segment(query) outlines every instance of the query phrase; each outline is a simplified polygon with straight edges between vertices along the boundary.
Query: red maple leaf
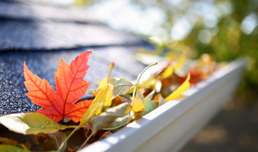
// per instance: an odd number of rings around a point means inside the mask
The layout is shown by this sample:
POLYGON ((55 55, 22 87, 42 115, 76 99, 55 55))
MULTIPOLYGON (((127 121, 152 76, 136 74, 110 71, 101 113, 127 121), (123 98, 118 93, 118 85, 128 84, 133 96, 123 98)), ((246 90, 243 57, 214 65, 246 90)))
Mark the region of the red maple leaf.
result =
POLYGON ((89 67, 87 64, 89 56, 92 52, 90 51, 86 51, 76 57, 76 59, 71 62, 70 66, 65 62, 61 59, 56 73, 55 74, 55 81, 57 92, 49 85, 48 81, 44 79, 40 79, 38 76, 33 74, 27 67, 24 62, 24 73, 25 81, 24 83, 29 92, 25 94, 32 100, 32 102, 42 107, 43 108, 38 110, 34 112, 42 113, 57 122, 65 117, 68 117, 75 122, 78 122, 86 111, 92 102, 92 100, 86 100, 76 103, 85 93, 87 89, 90 84, 90 82, 83 80, 89 67))

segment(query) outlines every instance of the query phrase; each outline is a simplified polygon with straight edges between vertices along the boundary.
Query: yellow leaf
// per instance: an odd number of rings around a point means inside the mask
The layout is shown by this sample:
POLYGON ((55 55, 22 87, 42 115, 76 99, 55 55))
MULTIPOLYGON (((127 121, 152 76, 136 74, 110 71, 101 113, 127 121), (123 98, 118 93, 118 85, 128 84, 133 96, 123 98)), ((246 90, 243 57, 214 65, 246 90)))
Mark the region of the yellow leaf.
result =
POLYGON ((88 122, 90 118, 91 118, 101 113, 103 106, 110 106, 111 104, 111 100, 112 96, 113 86, 109 84, 106 84, 99 92, 88 109, 84 114, 80 122, 80 125, 82 125, 88 122))
POLYGON ((98 89, 103 88, 107 83, 107 77, 105 77, 99 84, 98 89))
POLYGON ((158 104, 161 102, 159 101, 163 99, 159 99, 162 97, 161 94, 158 94, 153 98, 153 102, 157 103, 158 104))
POLYGON ((184 50, 182 54, 177 62, 177 63, 174 68, 175 69, 177 69, 182 67, 185 61, 186 57, 186 53, 184 50))
POLYGON ((167 97, 165 99, 166 103, 167 102, 176 98, 177 98, 182 95, 182 93, 190 88, 190 81, 189 83, 190 78, 190 74, 188 74, 187 78, 182 85, 181 85, 173 92, 167 97))
POLYGON ((113 89, 113 85, 109 84, 108 83, 105 87, 106 92, 105 93, 105 100, 104 98, 105 102, 104 103, 104 107, 110 107, 112 103, 113 89))
POLYGON ((144 101, 143 96, 141 92, 137 90, 136 95, 134 101, 134 103, 132 109, 133 112, 136 120, 142 117, 144 110, 144 101))
POLYGON ((149 76, 146 80, 142 81, 138 84, 138 88, 148 88, 153 89, 154 88, 157 81, 153 74, 149 76))
POLYGON ((165 79, 169 77, 173 74, 175 68, 176 69, 181 68, 183 65, 185 61, 186 55, 185 51, 184 51, 177 62, 178 63, 174 66, 171 64, 168 66, 162 74, 163 75, 161 75, 163 79, 165 79))
POLYGON ((162 78, 165 79, 169 77, 173 74, 174 69, 172 65, 169 65, 161 75, 162 78))

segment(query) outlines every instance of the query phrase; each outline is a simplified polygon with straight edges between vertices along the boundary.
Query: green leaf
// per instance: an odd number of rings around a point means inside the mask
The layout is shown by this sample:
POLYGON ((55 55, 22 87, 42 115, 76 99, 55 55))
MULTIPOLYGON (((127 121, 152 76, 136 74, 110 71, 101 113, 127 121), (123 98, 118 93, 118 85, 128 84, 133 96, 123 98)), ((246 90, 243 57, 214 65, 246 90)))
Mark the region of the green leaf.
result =
POLYGON ((39 113, 19 113, 17 114, 6 115, 1 117, 0 118, 0 122, 6 127, 12 131, 23 134, 28 135, 34 134, 35 135, 39 133, 54 133, 58 131, 60 129, 64 129, 64 127, 55 122, 51 119, 44 115, 39 113))
POLYGON ((144 103, 144 109, 143 116, 155 109, 159 106, 159 101, 155 101, 158 99, 153 99, 155 94, 155 89, 152 91, 143 99, 144 103))
POLYGON ((0 145, 0 151, 3 152, 30 152, 30 151, 23 149, 10 145, 0 145))
POLYGON ((123 78, 112 78, 111 77, 110 82, 113 86, 114 88, 113 92, 113 96, 121 95, 128 92, 133 86, 133 84, 129 81, 123 78))
POLYGON ((148 98, 145 98, 144 101, 144 110, 143 115, 145 115, 157 108, 159 105, 159 104, 148 98))

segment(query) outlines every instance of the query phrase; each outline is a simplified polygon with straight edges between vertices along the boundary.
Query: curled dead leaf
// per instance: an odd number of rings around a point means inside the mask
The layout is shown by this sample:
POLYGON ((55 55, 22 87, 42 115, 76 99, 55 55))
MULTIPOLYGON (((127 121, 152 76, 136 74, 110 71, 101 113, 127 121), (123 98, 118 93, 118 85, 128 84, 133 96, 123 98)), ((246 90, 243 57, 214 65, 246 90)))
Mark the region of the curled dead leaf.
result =
POLYGON ((110 81, 111 85, 112 84, 114 88, 113 92, 113 96, 121 95, 127 93, 133 86, 133 84, 129 81, 123 78, 111 78, 110 81))
POLYGON ((97 132, 97 131, 107 127, 113 122, 116 118, 125 116, 127 114, 131 111, 131 105, 128 103, 123 103, 115 107, 107 109, 106 111, 90 119, 89 124, 91 125, 92 129, 92 133, 94 136, 97 132))
POLYGON ((122 103, 123 103, 123 101, 121 97, 119 96, 114 96, 116 97, 112 98, 112 107, 114 107, 122 103))

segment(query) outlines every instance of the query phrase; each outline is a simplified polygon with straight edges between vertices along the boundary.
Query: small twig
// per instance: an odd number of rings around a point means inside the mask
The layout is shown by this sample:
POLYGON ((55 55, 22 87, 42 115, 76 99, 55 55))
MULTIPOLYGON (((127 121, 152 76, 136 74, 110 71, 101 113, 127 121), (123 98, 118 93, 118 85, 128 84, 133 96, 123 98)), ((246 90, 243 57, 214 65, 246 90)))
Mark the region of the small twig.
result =
POLYGON ((91 133, 90 135, 86 140, 81 146, 78 150, 79 150, 84 147, 84 146, 92 136, 94 134, 91 133))
MULTIPOLYGON (((131 105, 133 106, 134 104, 135 95, 139 81, 140 81, 140 79, 145 71, 151 67, 158 64, 157 62, 154 63, 148 66, 141 72, 137 78, 137 80, 133 93, 131 105)), ((130 113, 129 112, 128 124, 130 120, 131 115, 130 117, 130 113)))
POLYGON ((109 84, 112 70, 114 66, 114 62, 111 62, 109 68, 109 70, 107 80, 107 84, 109 84))
POLYGON ((132 101, 132 106, 134 104, 135 92, 136 94, 137 87, 141 77, 146 70, 153 66, 159 64, 156 62, 146 67, 140 74, 137 79, 137 82, 133 92, 132 101))
POLYGON ((62 143, 58 149, 57 152, 60 152, 64 146, 65 144, 74 133, 81 128, 81 125, 80 125, 76 127, 68 136, 62 143))

